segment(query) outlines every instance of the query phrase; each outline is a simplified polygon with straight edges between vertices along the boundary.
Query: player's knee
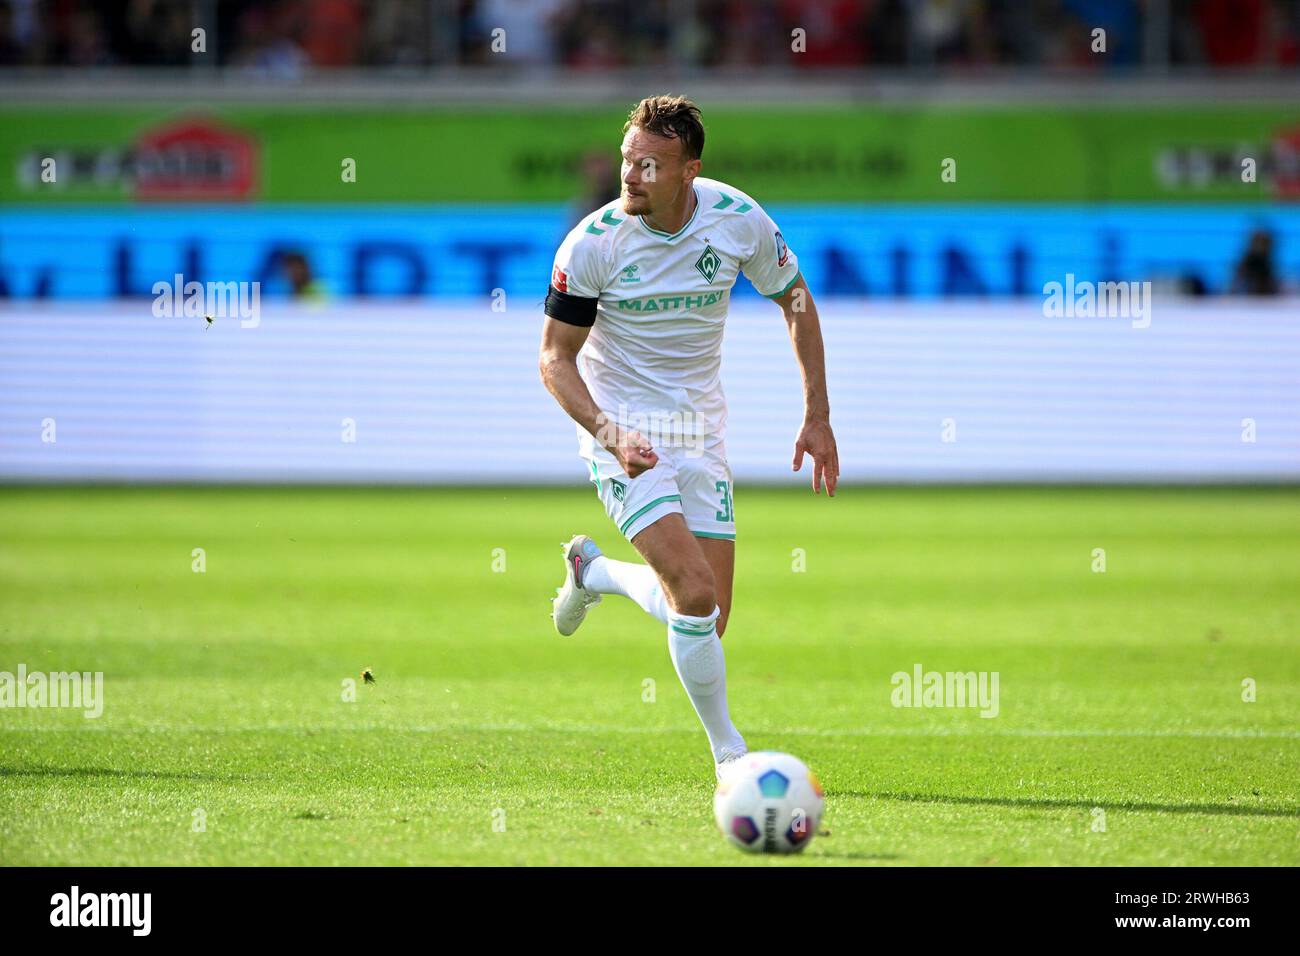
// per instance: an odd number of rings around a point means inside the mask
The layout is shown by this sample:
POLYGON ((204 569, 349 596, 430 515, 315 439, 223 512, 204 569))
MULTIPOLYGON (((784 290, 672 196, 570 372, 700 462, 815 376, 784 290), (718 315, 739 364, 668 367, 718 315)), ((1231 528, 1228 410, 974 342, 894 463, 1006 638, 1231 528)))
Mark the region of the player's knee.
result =
POLYGON ((682 574, 671 582, 670 591, 674 608, 678 613, 696 616, 707 616, 717 607, 715 582, 711 568, 706 565, 682 574))

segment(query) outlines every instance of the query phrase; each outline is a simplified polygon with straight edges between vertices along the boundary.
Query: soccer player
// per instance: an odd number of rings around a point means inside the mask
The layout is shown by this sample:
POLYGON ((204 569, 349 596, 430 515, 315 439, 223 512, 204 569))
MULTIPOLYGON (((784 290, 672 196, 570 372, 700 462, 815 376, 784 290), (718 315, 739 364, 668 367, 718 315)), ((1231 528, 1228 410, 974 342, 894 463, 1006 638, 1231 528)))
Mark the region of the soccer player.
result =
POLYGON ((717 768, 747 752, 746 742, 729 718, 722 637, 731 609, 735 536, 732 478, 723 445, 727 411, 720 381, 720 352, 730 290, 742 270, 758 290, 781 306, 804 382, 804 419, 794 444, 793 471, 811 455, 813 491, 834 494, 839 475, 837 450, 830 424, 819 317, 796 261, 777 227, 752 198, 725 183, 699 177, 705 132, 697 106, 683 97, 655 96, 639 102, 623 128, 621 197, 586 216, 566 237, 555 259, 546 301, 539 365, 542 382, 577 425, 579 450, 606 511, 647 563, 622 562, 604 556, 590 536, 578 535, 565 545, 566 578, 553 603, 553 622, 561 635, 571 635, 604 594, 624 595, 666 625, 671 661, 705 729, 717 768))

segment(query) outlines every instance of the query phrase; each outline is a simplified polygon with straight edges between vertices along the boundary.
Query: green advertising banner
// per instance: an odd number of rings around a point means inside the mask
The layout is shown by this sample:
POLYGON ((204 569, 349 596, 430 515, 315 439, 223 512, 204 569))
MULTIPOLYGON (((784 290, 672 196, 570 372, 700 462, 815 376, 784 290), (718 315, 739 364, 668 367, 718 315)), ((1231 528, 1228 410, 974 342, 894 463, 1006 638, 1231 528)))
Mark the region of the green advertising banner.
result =
MULTIPOLYGON (((624 109, 475 110, 284 107, 225 107, 205 112, 133 107, 0 107, 0 202, 256 201, 279 202, 566 202, 581 193, 579 166, 593 152, 616 164, 624 109)), ((806 107, 706 109, 705 174, 734 184, 766 202, 1052 202, 1226 200, 1256 203, 1300 198, 1300 108, 1175 105, 1167 108, 806 107)))

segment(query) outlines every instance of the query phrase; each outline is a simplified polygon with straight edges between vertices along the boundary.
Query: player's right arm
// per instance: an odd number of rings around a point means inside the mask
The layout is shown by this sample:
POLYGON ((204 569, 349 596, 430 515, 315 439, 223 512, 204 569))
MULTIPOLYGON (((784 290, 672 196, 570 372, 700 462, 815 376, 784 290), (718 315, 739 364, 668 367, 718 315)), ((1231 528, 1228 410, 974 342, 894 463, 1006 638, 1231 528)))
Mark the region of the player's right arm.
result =
POLYGON ((544 323, 539 360, 541 380, 566 413, 586 430, 617 459, 627 475, 632 478, 653 467, 658 461, 657 455, 639 432, 626 430, 611 422, 595 403, 577 369, 576 358, 590 331, 589 327, 573 326, 549 316, 544 323))
POLYGON ((580 249, 572 236, 560 248, 548 290, 539 359, 540 379, 566 413, 594 437, 596 441, 616 458, 631 479, 656 465, 658 456, 639 432, 623 429, 597 406, 577 368, 577 357, 596 319, 600 269, 590 248, 580 249))

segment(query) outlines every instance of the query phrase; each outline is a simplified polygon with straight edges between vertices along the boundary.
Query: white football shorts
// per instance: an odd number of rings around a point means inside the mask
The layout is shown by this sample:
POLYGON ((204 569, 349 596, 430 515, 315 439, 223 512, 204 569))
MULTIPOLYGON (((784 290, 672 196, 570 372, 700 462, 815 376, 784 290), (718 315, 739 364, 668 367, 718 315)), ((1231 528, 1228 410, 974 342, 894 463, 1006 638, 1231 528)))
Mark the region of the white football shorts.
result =
POLYGON ((659 460, 656 466, 630 479, 613 455, 586 437, 580 444, 580 454, 587 463, 589 479, 596 485, 598 494, 608 514, 629 542, 641 531, 667 514, 682 513, 689 530, 697 537, 734 540, 735 530, 732 475, 725 456, 723 441, 708 441, 701 447, 655 447, 659 460))

